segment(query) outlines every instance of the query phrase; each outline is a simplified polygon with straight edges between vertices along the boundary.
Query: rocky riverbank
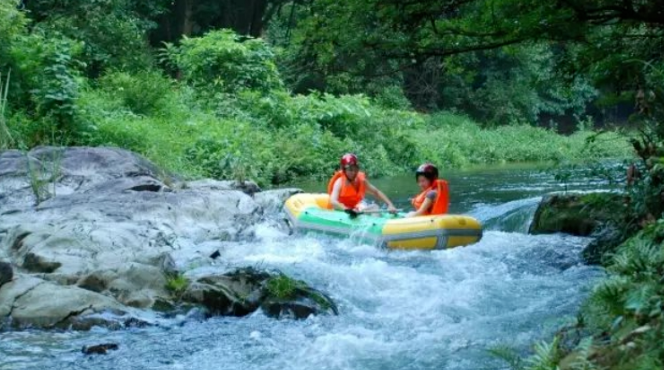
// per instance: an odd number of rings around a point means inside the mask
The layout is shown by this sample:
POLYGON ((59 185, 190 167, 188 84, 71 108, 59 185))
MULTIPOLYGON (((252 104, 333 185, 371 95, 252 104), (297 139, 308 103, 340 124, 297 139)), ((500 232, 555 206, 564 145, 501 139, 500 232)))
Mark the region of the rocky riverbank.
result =
POLYGON ((584 261, 589 264, 601 264, 607 262, 606 258, 616 251, 619 246, 636 232, 636 221, 629 218, 627 210, 628 205, 626 196, 620 193, 604 192, 578 193, 572 192, 568 193, 553 193, 544 197, 538 206, 529 229, 529 234, 567 233, 571 235, 592 237, 593 239, 584 250, 582 254, 584 261))
POLYGON ((138 323, 141 310, 188 305, 205 306, 209 314, 246 314, 260 308, 274 316, 302 317, 312 313, 335 312, 334 303, 324 294, 282 275, 247 269, 193 277, 183 275, 191 264, 205 265, 215 258, 223 264, 224 245, 252 238, 254 225, 263 219, 266 209, 279 206, 287 196, 300 190, 291 189, 263 192, 253 182, 203 180, 187 182, 162 170, 138 155, 121 149, 76 147, 70 148, 40 147, 29 152, 9 151, 0 154, 0 314, 4 327, 76 328, 84 329, 96 324, 114 327, 138 323), (180 278, 181 294, 174 294, 173 287, 180 278), (275 283, 279 278, 285 290, 274 290, 275 283))

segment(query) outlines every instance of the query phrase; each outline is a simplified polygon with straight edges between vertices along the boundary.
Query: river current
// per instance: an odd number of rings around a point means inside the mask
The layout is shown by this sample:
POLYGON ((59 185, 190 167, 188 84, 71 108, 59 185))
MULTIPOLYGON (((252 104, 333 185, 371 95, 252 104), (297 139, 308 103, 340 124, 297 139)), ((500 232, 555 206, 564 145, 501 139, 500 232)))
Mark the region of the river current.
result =
MULTIPOLYGON (((526 354, 534 342, 547 338, 562 324, 570 320, 602 271, 582 264, 579 255, 588 239, 561 235, 532 236, 525 233, 541 195, 563 187, 549 176, 531 168, 509 168, 459 172, 449 175, 453 213, 470 213, 486 225, 483 239, 476 245, 449 250, 429 252, 389 252, 348 240, 312 235, 287 236, 269 220, 257 226, 252 240, 227 244, 222 254, 222 262, 204 269, 226 271, 235 267, 252 266, 280 270, 330 294, 339 305, 340 316, 321 316, 299 321, 269 319, 260 312, 241 318, 217 318, 202 320, 194 313, 173 318, 154 317, 155 327, 111 331, 96 328, 89 332, 58 332, 28 331, 0 333, 0 369, 198 369, 202 370, 355 369, 395 370, 418 369, 506 369, 505 364, 488 353, 488 349, 506 345, 526 354), (120 349, 104 356, 86 357, 80 351, 81 346, 106 342, 119 343, 120 349)), ((379 180, 375 183, 403 207, 407 206, 407 197, 417 191, 412 177, 379 180)), ((582 179, 567 186, 574 189, 598 187, 582 179)), ((324 184, 300 184, 307 190, 322 190, 324 184)))

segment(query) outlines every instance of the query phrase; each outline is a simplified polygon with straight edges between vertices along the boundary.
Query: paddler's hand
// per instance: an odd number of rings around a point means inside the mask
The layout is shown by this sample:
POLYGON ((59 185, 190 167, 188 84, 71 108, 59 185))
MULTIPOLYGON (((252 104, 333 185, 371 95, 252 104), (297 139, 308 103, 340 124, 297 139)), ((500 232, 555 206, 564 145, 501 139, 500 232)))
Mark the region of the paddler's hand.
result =
POLYGON ((351 219, 358 217, 360 213, 356 208, 348 208, 343 211, 349 215, 351 219))
POLYGON ((395 214, 399 211, 393 206, 388 206, 388 209, 387 207, 388 212, 392 214, 395 214))

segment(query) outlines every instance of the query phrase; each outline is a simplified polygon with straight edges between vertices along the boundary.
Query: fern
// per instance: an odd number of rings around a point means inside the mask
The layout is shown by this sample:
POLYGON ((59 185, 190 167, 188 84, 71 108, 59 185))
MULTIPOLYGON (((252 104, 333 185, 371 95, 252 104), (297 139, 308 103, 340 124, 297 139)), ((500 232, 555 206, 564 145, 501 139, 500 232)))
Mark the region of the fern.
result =
POLYGON ((592 303, 596 306, 601 307, 607 314, 616 315, 620 315, 624 313, 625 294, 629 291, 631 285, 630 280, 622 276, 618 276, 609 279, 601 283, 594 291, 591 297, 592 303))
POLYGON ((535 345, 535 354, 526 360, 525 370, 559 370, 558 364, 562 358, 562 352, 560 349, 560 337, 556 336, 551 343, 541 342, 535 345))
POLYGON ((648 238, 637 237, 624 246, 614 258, 610 270, 620 274, 634 277, 643 278, 657 272, 657 270, 664 262, 664 254, 662 248, 658 245, 653 244, 648 238))
POLYGON ((487 350, 490 355, 503 361, 513 370, 524 370, 524 365, 522 357, 512 348, 503 344, 498 346, 494 347, 487 350))
POLYGON ((576 355, 574 359, 570 364, 571 368, 575 370, 594 370, 598 369, 596 365, 592 363, 589 359, 592 349, 593 339, 590 337, 582 340, 577 347, 575 353, 576 355))

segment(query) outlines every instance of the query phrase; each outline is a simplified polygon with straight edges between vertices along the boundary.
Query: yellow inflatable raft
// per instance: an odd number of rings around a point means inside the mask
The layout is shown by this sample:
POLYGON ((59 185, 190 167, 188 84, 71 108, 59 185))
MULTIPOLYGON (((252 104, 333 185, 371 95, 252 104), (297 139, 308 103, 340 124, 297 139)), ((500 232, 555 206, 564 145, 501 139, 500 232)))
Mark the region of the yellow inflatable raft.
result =
POLYGON ((330 197, 326 194, 312 194, 302 193, 291 196, 285 203, 284 208, 293 227, 298 230, 319 232, 336 235, 356 237, 366 242, 393 249, 421 249, 425 250, 450 248, 472 244, 478 242, 482 236, 482 224, 473 217, 462 215, 451 215, 425 216, 410 218, 403 218, 404 214, 391 215, 387 214, 365 214, 352 218, 346 212, 327 209, 330 197))

